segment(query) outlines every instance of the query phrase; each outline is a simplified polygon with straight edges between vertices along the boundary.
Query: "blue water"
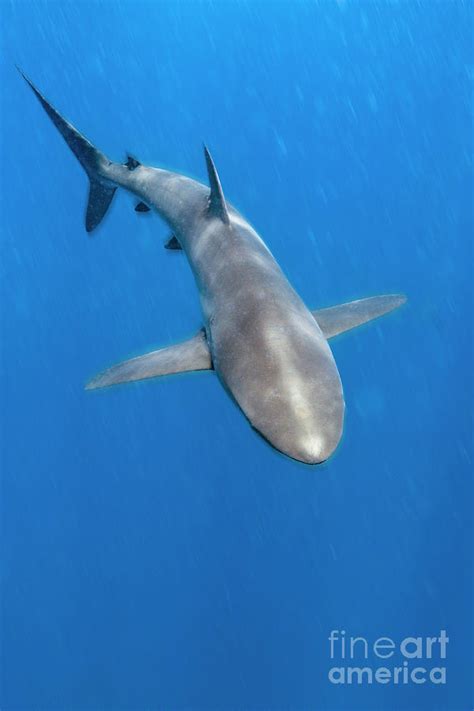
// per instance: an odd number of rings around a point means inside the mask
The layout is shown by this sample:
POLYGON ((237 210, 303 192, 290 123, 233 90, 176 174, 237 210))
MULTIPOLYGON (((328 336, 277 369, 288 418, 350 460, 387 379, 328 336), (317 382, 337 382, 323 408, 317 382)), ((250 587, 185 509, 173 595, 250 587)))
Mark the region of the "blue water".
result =
POLYGON ((472 559, 472 155, 473 5, 468 2, 163 2, 5 2, 1 3, 2 260, 1 297, 2 408, 0 413, 2 506, 1 708, 10 711, 226 710, 397 711, 465 711, 471 707, 472 559), (113 362, 192 335, 202 324, 197 292, 185 256, 162 249, 169 230, 157 217, 136 215, 132 198, 121 192, 93 239, 84 232, 86 176, 14 68, 15 61, 69 119, 112 159, 123 160, 128 150, 145 163, 171 168, 205 180, 202 140, 210 145, 227 195, 258 230, 305 301, 314 308, 381 293, 405 292, 410 299, 404 309, 333 342, 348 404, 344 438, 335 456, 323 467, 306 467, 283 457, 255 435, 212 373, 181 376, 100 392, 84 392, 84 381, 113 362), (448 635, 447 684, 331 684, 328 636, 333 629, 369 639, 448 635))

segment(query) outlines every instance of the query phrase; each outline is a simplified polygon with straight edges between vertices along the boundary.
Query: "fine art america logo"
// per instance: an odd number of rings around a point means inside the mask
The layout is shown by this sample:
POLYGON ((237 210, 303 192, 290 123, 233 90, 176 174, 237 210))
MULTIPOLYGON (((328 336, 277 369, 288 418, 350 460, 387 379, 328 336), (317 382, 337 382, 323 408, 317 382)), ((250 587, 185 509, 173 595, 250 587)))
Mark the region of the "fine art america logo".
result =
POLYGON ((355 685, 386 684, 402 685, 413 684, 426 684, 441 685, 446 684, 446 669, 447 647, 449 640, 445 630, 440 630, 439 637, 406 637, 400 640, 395 640, 389 637, 382 637, 372 640, 359 636, 348 636, 344 630, 332 630, 328 639, 330 656, 332 666, 327 675, 332 684, 351 684, 355 685))

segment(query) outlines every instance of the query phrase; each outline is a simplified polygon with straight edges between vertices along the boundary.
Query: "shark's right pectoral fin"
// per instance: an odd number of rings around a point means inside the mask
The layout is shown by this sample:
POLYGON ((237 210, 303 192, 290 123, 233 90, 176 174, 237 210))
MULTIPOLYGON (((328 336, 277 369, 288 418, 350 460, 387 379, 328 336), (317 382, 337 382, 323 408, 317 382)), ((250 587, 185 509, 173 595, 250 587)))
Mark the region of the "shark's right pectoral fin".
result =
POLYGON ((104 371, 93 378, 86 386, 87 390, 100 388, 122 383, 142 380, 172 374, 192 371, 209 370, 213 368, 210 351, 204 330, 201 330, 196 336, 186 341, 148 353, 144 355, 122 362, 104 371))
POLYGON ((328 339, 357 327, 381 316, 397 308, 406 302, 406 296, 399 294, 393 294, 366 298, 312 312, 326 339, 328 339))

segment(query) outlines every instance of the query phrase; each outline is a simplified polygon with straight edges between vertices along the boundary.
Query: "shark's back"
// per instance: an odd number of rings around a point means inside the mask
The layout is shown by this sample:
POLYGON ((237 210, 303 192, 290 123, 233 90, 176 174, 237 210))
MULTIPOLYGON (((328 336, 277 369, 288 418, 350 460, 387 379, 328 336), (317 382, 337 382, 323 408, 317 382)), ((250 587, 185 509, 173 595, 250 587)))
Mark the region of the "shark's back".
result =
POLYGON ((344 406, 341 383, 331 351, 315 319, 289 283, 270 252, 255 232, 237 212, 231 210, 229 226, 220 224, 208 225, 188 241, 188 255, 199 285, 214 368, 253 426, 275 447, 286 454, 299 460, 314 463, 327 459, 339 442, 342 430, 344 406))

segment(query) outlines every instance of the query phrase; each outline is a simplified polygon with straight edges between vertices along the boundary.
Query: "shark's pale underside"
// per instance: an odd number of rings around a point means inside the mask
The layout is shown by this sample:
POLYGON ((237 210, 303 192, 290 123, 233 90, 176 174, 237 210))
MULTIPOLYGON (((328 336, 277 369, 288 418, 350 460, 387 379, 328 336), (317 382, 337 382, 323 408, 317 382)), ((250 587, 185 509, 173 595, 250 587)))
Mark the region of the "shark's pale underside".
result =
POLYGON ((290 284, 264 242, 246 220, 225 199, 217 172, 209 152, 204 148, 210 187, 177 173, 145 166, 130 156, 124 165, 110 161, 56 111, 28 79, 24 76, 48 115, 84 168, 90 180, 89 197, 86 215, 86 231, 91 232, 102 220, 118 187, 124 187, 139 198, 138 213, 154 209, 172 228, 172 236, 166 245, 169 249, 183 249, 189 261, 199 290, 205 326, 193 338, 118 364, 101 373, 88 383, 87 388, 91 389, 182 372, 214 369, 253 427, 276 449, 301 462, 316 464, 325 461, 334 451, 341 437, 343 427, 344 401, 339 373, 328 342, 330 338, 389 312, 405 302, 403 295, 377 296, 311 312, 290 284))

